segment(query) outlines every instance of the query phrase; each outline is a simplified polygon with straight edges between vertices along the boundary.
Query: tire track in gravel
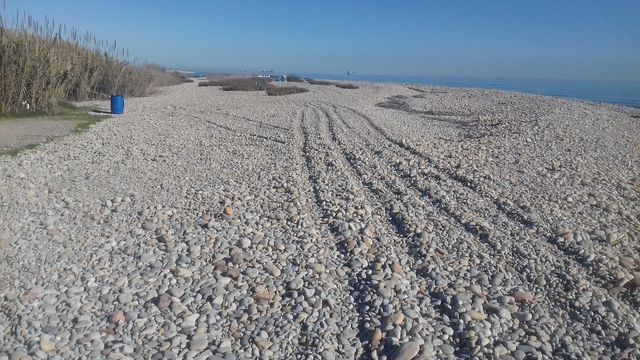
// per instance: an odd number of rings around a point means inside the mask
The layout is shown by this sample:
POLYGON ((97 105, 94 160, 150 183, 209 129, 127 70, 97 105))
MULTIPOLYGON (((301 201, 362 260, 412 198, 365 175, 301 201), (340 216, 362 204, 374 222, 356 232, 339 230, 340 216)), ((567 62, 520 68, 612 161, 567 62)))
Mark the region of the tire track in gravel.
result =
MULTIPOLYGON (((414 177, 407 168, 397 164, 388 164, 396 172, 398 179, 403 180, 409 185, 426 197, 433 199, 432 203, 439 208, 448 216, 452 217, 470 233, 473 235, 480 235, 481 240, 490 245, 495 249, 499 248, 495 240, 490 242, 489 237, 485 236, 483 240, 483 235, 493 229, 481 225, 479 230, 475 222, 467 222, 457 213, 450 206, 456 203, 448 204, 442 201, 438 200, 438 196, 428 187, 421 186, 415 175, 414 177)), ((548 250, 543 253, 538 251, 544 250, 544 245, 550 246, 543 242, 540 247, 527 246, 529 251, 518 245, 514 246, 517 252, 521 257, 520 261, 508 261, 517 267, 521 272, 527 268, 526 262, 531 263, 540 258, 558 258, 571 263, 578 264, 576 260, 567 255, 559 257, 552 253, 552 250, 548 250)), ((571 288, 568 282, 572 282, 570 277, 560 273, 556 274, 552 273, 554 282, 558 284, 553 284, 558 290, 553 296, 561 302, 565 296, 564 291, 565 288, 571 288)), ((510 216, 495 216, 501 209, 497 207, 497 211, 493 211, 494 217, 493 221, 497 220, 503 224, 503 228, 508 229, 514 225, 524 229, 528 224, 520 222, 510 216)), ((337 120, 333 119, 334 124, 341 123, 346 127, 347 123, 344 117, 339 114, 337 107, 331 105, 327 108, 325 105, 323 111, 328 118, 332 119, 331 113, 334 113, 337 120)), ((347 109, 365 119, 371 126, 375 130, 385 138, 387 138, 389 134, 381 134, 382 130, 378 127, 376 128, 371 120, 351 109, 347 109)), ((405 150, 411 154, 418 157, 421 155, 416 151, 411 151, 397 141, 388 140, 392 143, 405 150)), ((353 163, 363 162, 365 164, 366 158, 353 154, 346 154, 347 157, 354 157, 353 163)), ((466 196, 480 196, 478 203, 482 203, 482 195, 474 192, 461 192, 466 196)), ((352 134, 349 138, 370 139, 368 135, 360 133, 358 137, 352 134)), ((580 307, 569 306, 572 313, 576 315, 580 313, 580 307)), ((494 239, 507 239, 508 234, 503 234, 501 230, 494 239)), ((367 142, 369 146, 374 148, 380 144, 369 139, 367 142)), ((338 131, 334 130, 334 136, 337 136, 338 131)), ((393 181, 386 181, 387 184, 393 184, 393 181)), ((616 298, 607 293, 607 297, 616 298)), ((366 149, 358 154, 366 153, 366 149)), ((606 323, 602 323, 603 327, 607 327, 606 323)), ((350 142, 352 144, 356 143, 361 144, 360 142, 350 142)), ((365 166, 371 167, 373 165, 370 164, 365 166)), ((370 155, 368 161, 372 161, 370 155)), ((405 152, 404 156, 409 157, 405 152)), ((364 144, 360 146, 364 149, 364 144)), ((344 147, 344 141, 341 145, 344 147)), ((634 309, 631 305, 630 309, 634 309)))
MULTIPOLYGON (((369 125, 383 137, 410 153, 426 160, 429 164, 433 164, 436 170, 430 173, 438 176, 440 172, 473 191, 468 193, 472 196, 476 193, 482 198, 486 199, 493 203, 499 211, 503 212, 508 217, 518 222, 524 226, 520 231, 529 232, 544 239, 538 248, 550 246, 564 253, 577 268, 584 268, 594 279, 598 280, 598 287, 605 288, 609 285, 615 284, 616 280, 611 276, 612 272, 606 274, 600 273, 600 265, 590 257, 591 253, 579 247, 575 246, 575 242, 566 241, 562 237, 562 231, 557 232, 541 224, 538 220, 532 221, 520 212, 514 212, 512 207, 508 206, 508 200, 494 197, 492 193, 498 193, 497 189, 486 183, 482 185, 472 181, 469 177, 443 165, 438 165, 436 160, 423 152, 395 139, 383 129, 376 125, 373 120, 357 111, 347 107, 339 107, 355 114, 366 121, 369 125)), ((627 291, 610 295, 615 298, 626 301, 632 309, 637 301, 633 292, 627 291)), ((623 267, 615 261, 611 266, 618 272, 622 272, 623 267)), ((534 219, 539 219, 540 215, 532 214, 534 219)), ((330 105, 336 109, 340 106, 330 105)), ((552 256, 555 252, 549 249, 552 256)), ((404 168, 405 173, 410 170, 404 168)))
MULTIPOLYGON (((353 174, 349 171, 348 160, 341 156, 341 153, 336 151, 328 129, 328 123, 312 105, 302 111, 300 124, 303 137, 303 151, 310 182, 313 186, 316 197, 316 202, 336 239, 346 244, 342 249, 350 270, 346 275, 350 280, 353 303, 359 314, 357 335, 361 343, 365 343, 368 350, 383 353, 390 353, 401 339, 390 340, 380 345, 369 342, 369 333, 376 327, 383 328, 382 323, 390 314, 381 313, 378 306, 374 306, 377 296, 378 283, 372 280, 367 274, 375 270, 376 265, 369 263, 376 258, 364 252, 366 247, 358 247, 355 239, 362 240, 360 236, 348 234, 349 228, 344 226, 347 223, 335 216, 341 212, 349 213, 349 208, 354 208, 352 220, 359 221, 363 224, 372 222, 366 216, 367 208, 382 207, 377 201, 371 202, 365 199, 375 199, 375 196, 363 197, 359 190, 365 187, 360 180, 359 174, 353 174), (359 217, 355 214, 365 215, 359 217)), ((397 249, 380 242, 380 254, 384 254, 384 260, 388 257, 397 260, 395 253, 397 249)), ((382 225, 374 231, 384 234, 388 232, 391 237, 396 237, 393 226, 387 229, 382 225)), ((357 354, 360 358, 369 358, 369 353, 357 354)), ((428 302, 429 297, 422 300, 428 302)), ((352 229, 356 231, 363 229, 352 229)))
POLYGON ((215 111, 212 113, 240 120, 256 123, 260 125, 260 127, 266 127, 284 131, 289 132, 291 131, 291 129, 286 127, 281 126, 267 123, 262 121, 253 119, 246 117, 229 114, 228 112, 215 111))
MULTIPOLYGON (((411 188, 407 189, 400 186, 404 179, 398 178, 384 178, 378 175, 376 180, 381 183, 382 187, 375 185, 367 185, 367 190, 381 198, 382 202, 386 203, 386 214, 392 224, 396 227, 396 231, 405 242, 388 247, 399 253, 408 245, 414 249, 420 249, 424 247, 424 243, 412 239, 411 232, 408 228, 412 221, 410 217, 405 216, 406 209, 410 207, 409 201, 413 203, 421 203, 421 192, 411 188), (398 209, 393 207, 400 203, 398 209)), ((355 138, 357 144, 362 144, 362 140, 367 138, 351 133, 346 130, 339 132, 335 123, 339 122, 346 127, 343 119, 336 120, 326 108, 320 110, 329 128, 332 142, 342 153, 354 172, 362 179, 374 176, 380 171, 384 172, 385 165, 376 164, 370 159, 365 159, 361 154, 372 148, 376 147, 379 143, 369 143, 369 149, 360 152, 356 151, 350 151, 347 144, 353 144, 355 138), (367 173, 367 169, 373 169, 373 175, 367 173), (338 134, 342 134, 343 139, 338 134)), ((470 248, 468 240, 474 240, 470 238, 456 243, 455 247, 448 248, 451 262, 456 262, 470 252, 477 252, 478 249, 470 248)), ((491 274, 499 273, 501 266, 495 262, 485 262, 478 266, 485 272, 491 274)), ((415 263, 410 265, 419 273, 421 269, 416 269, 414 264, 420 262, 419 256, 434 255, 433 248, 430 254, 423 252, 418 255, 404 251, 404 253, 414 258, 415 263)), ((459 314, 450 312, 451 307, 445 305, 438 309, 441 314, 457 316, 459 314)), ((464 339, 458 338, 451 343, 459 348, 463 348, 464 339)), ((473 231, 469 231, 469 227, 464 222, 458 221, 464 231, 468 231, 472 236, 477 234, 473 231)), ((429 270, 433 269, 433 260, 420 264, 429 270)), ((436 297, 443 296, 442 293, 436 292, 426 297, 436 297)), ((529 280, 522 276, 521 282, 525 283, 529 280)), ((445 212, 445 216, 455 216, 455 214, 445 212)), ((464 277, 459 272, 458 277, 464 277)), ((422 203, 423 208, 428 206, 422 203)), ((437 201, 433 203, 438 205, 437 201)), ((436 252, 440 249, 436 248, 436 252)))
MULTIPOLYGON (((323 147, 314 140, 322 138, 321 132, 316 126, 315 133, 309 119, 310 115, 308 107, 303 107, 296 115, 296 123, 294 135, 297 143, 301 144, 300 151, 304 167, 304 171, 308 177, 308 182, 311 186, 315 202, 321 213, 321 217, 328 223, 331 233, 335 239, 341 236, 334 226, 335 225, 330 223, 331 215, 331 191, 327 188, 327 184, 322 180, 323 170, 322 162, 327 154, 323 147)), ((364 320, 361 313, 356 309, 361 299, 358 292, 354 290, 353 284, 349 284, 350 289, 342 289, 343 292, 348 295, 338 301, 334 309, 353 309, 357 310, 352 314, 344 313, 339 314, 343 318, 351 318, 357 326, 357 331, 347 332, 346 330, 344 335, 349 342, 353 342, 356 338, 360 343, 365 339, 359 338, 363 332, 364 320)), ((349 272, 343 274, 343 278, 351 279, 355 276, 349 272)), ((340 252, 344 257, 343 262, 346 263, 351 260, 347 254, 340 252)), ((354 355, 361 356, 363 354, 342 354, 342 355, 354 357, 354 355)))
POLYGON ((231 127, 219 123, 209 119, 205 119, 198 116, 184 114, 183 116, 191 118, 208 123, 214 126, 232 133, 238 136, 248 136, 258 138, 264 140, 276 142, 282 144, 286 144, 286 141, 276 138, 259 134, 255 134, 250 132, 239 132, 235 129, 231 127))

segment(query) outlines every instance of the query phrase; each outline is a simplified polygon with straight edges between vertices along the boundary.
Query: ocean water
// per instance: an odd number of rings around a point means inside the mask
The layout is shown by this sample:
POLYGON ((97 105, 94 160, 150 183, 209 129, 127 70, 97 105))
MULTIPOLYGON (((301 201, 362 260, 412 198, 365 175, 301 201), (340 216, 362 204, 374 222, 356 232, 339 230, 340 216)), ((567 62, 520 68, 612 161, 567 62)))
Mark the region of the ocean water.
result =
POLYGON ((640 82, 632 81, 569 80, 543 79, 482 78, 478 77, 439 77, 417 76, 399 76, 347 74, 298 74, 298 76, 317 79, 376 82, 389 82, 415 84, 492 89, 562 97, 601 102, 640 108, 640 82))

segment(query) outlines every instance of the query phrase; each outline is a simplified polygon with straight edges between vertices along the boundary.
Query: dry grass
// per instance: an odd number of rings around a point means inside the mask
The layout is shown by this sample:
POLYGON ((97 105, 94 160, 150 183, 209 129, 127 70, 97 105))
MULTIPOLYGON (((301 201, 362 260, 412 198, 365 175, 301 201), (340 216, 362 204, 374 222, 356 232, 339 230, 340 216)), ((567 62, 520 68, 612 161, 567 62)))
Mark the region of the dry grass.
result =
POLYGON ((307 92, 309 89, 291 86, 275 86, 270 82, 274 82, 272 78, 242 77, 244 78, 234 78, 222 80, 211 80, 200 82, 198 86, 220 86, 223 91, 249 91, 266 90, 266 93, 271 96, 287 95, 291 94, 307 92), (259 86, 255 85, 259 82, 259 86))
POLYGON ((344 89, 359 89, 359 86, 358 86, 351 84, 337 84, 334 86, 344 89))
POLYGON ((287 82, 304 82, 304 79, 303 79, 295 74, 296 73, 292 73, 286 76, 287 79, 287 82))
POLYGON ((309 84, 316 85, 323 85, 325 86, 334 85, 339 88, 346 89, 359 89, 359 87, 355 85, 351 84, 344 84, 321 80, 316 80, 309 78, 305 78, 305 79, 309 84))
POLYGON ((0 113, 15 114, 27 110, 49 113, 55 110, 59 100, 69 100, 78 101, 117 94, 127 96, 144 96, 151 93, 155 83, 168 84, 177 81, 175 77, 157 66, 146 64, 136 65, 136 59, 132 63, 127 60, 129 51, 117 49, 116 43, 110 44, 104 41, 99 41, 91 34, 80 35, 73 29, 67 36, 66 28, 47 20, 43 26, 37 23, 31 16, 15 17, 9 21, 0 14, 0 113), (168 76, 174 80, 160 79, 168 76))
POLYGON ((221 86, 223 91, 255 91, 259 89, 264 90, 269 86, 272 86, 268 84, 274 80, 270 78, 263 78, 251 77, 249 78, 234 78, 222 80, 211 80, 200 82, 197 86, 221 86), (260 82, 259 86, 255 85, 260 82))
POLYGON ((269 96, 273 96, 288 95, 292 94, 308 92, 309 91, 308 89, 294 86, 281 87, 271 86, 266 91, 269 96))
POLYGON ((309 78, 305 78, 306 82, 313 85, 335 85, 335 83, 328 81, 320 80, 316 80, 309 78))

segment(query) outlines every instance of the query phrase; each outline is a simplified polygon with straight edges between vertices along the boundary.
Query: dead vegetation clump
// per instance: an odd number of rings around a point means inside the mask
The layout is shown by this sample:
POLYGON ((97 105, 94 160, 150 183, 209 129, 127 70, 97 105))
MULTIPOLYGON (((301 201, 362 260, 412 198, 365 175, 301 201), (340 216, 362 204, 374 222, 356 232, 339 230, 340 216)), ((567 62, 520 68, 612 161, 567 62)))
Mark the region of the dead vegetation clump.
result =
POLYGON ((255 91, 266 90, 267 94, 271 96, 276 96, 307 92, 308 89, 292 86, 276 86, 272 84, 273 79, 269 78, 262 78, 252 77, 250 78, 236 78, 221 80, 210 80, 201 82, 197 85, 202 87, 211 86, 219 86, 224 91, 255 91))
POLYGON ((324 86, 331 85, 335 85, 335 83, 328 81, 320 80, 316 80, 309 78, 305 78, 304 80, 308 83, 312 85, 326 85, 324 86))
POLYGON ((267 89, 267 93, 269 96, 273 96, 288 95, 292 94, 308 92, 309 91, 308 89, 295 86, 280 87, 272 86, 267 89))
POLYGON ((345 84, 322 80, 316 80, 309 78, 305 78, 305 79, 309 84, 314 85, 322 85, 327 86, 334 85, 339 88, 346 89, 358 89, 359 87, 355 85, 351 84, 345 84))
POLYGON ((268 78, 262 78, 252 77, 250 78, 235 78, 220 80, 210 80, 201 82, 197 85, 202 87, 209 86, 220 86, 225 91, 248 91, 265 90, 274 79, 268 78))
POLYGON ((358 86, 351 84, 336 84, 336 87, 344 89, 359 89, 359 86, 358 86))

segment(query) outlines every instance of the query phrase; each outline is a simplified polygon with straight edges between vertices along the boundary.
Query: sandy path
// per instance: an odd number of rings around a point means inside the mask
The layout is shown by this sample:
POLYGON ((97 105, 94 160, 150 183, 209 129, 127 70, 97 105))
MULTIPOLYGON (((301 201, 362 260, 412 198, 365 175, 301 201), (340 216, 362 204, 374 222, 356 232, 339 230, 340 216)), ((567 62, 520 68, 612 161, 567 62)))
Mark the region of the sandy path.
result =
POLYGON ((76 121, 45 120, 39 119, 21 119, 19 120, 0 120, 0 151, 5 151, 32 144, 39 144, 53 139, 62 136, 70 134, 80 122, 76 121))

